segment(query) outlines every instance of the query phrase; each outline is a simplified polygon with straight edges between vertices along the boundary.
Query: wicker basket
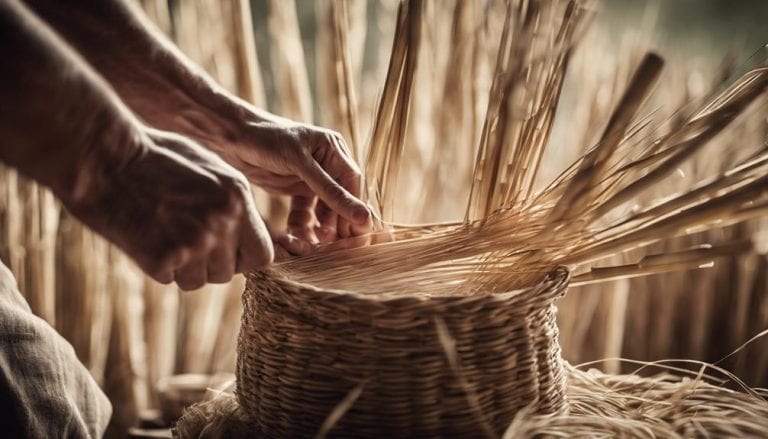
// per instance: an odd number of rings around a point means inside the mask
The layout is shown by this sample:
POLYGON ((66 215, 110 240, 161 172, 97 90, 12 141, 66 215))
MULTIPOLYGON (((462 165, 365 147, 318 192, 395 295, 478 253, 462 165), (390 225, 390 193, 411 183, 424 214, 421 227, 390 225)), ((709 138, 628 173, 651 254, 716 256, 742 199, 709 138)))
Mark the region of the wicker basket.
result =
POLYGON ((236 395, 243 412, 259 431, 270 436, 301 437, 315 434, 334 408, 357 386, 363 391, 332 430, 332 436, 428 435, 451 436, 477 435, 484 425, 502 433, 518 411, 527 405, 532 412, 551 413, 566 410, 566 375, 557 338, 554 301, 565 293, 569 274, 560 267, 535 287, 505 294, 479 296, 417 297, 413 296, 381 297, 317 289, 271 273, 250 274, 244 298, 244 312, 238 344, 237 381, 236 395), (454 341, 460 364, 460 372, 449 366, 445 349, 437 337, 436 320, 442 320, 454 341))

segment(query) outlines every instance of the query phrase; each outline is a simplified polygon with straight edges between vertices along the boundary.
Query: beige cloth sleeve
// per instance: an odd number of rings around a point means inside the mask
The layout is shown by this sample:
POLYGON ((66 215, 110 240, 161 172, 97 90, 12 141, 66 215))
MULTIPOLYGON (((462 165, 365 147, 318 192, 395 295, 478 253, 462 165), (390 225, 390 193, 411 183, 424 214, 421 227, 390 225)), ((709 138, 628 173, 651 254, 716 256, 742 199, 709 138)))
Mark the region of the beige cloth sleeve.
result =
POLYGON ((106 429, 112 410, 110 403, 86 369, 79 361, 71 345, 46 322, 33 314, 25 300, 18 290, 14 277, 8 268, 0 262, 0 437, 54 438, 58 437, 77 438, 101 437, 106 429))

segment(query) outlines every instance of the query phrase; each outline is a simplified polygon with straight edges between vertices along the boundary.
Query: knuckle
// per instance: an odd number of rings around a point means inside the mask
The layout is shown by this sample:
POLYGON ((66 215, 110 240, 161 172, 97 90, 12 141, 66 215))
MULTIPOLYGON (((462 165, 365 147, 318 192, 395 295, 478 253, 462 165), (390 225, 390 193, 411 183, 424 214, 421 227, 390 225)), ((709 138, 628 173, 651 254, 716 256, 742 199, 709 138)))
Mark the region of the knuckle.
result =
POLYGON ((301 167, 309 169, 313 166, 315 162, 315 158, 312 153, 312 152, 308 150, 304 150, 296 157, 295 162, 301 167))
POLYGON ((223 200, 229 201, 233 199, 242 199, 246 194, 250 193, 250 187, 246 178, 242 175, 236 176, 227 176, 221 179, 221 193, 220 195, 223 200))
POLYGON ((238 175, 232 176, 231 181, 232 186, 236 189, 241 196, 245 194, 250 192, 250 186, 247 178, 242 173, 238 173, 238 175))
POLYGON ((194 289, 194 285, 191 280, 190 280, 186 278, 180 278, 176 277, 176 283, 179 288, 184 291, 190 291, 194 289))
POLYGON ((163 248, 150 257, 149 261, 150 269, 149 271, 150 275, 155 274, 159 274, 170 268, 178 262, 184 254, 184 248, 177 243, 173 243, 163 248))
POLYGON ((198 253, 205 253, 214 247, 218 240, 218 235, 211 230, 210 225, 209 228, 203 229, 200 233, 194 245, 195 251, 198 253))
POLYGON ((271 242, 268 238, 267 240, 260 240, 247 246, 247 248, 241 247, 240 259, 238 263, 238 271, 244 272, 255 271, 267 268, 274 260, 274 249, 271 242))
POLYGON ((159 283, 163 285, 170 285, 173 281, 172 275, 168 274, 165 274, 159 277, 154 277, 153 279, 159 283))
POLYGON ((204 286, 204 283, 197 280, 193 280, 195 281, 191 281, 186 285, 185 286, 181 288, 186 291, 193 291, 199 289, 204 286))
POLYGON ((229 197, 226 203, 211 209, 202 216, 202 221, 196 232, 197 236, 194 242, 201 242, 212 237, 215 240, 220 234, 233 228, 237 223, 244 209, 244 203, 239 197, 229 197))
POLYGON ((224 271, 216 271, 218 272, 213 272, 209 274, 209 279, 207 280, 211 283, 216 283, 218 284, 223 283, 227 283, 232 277, 232 275, 224 271))
POLYGON ((173 282, 173 277, 171 273, 167 270, 159 267, 150 267, 144 270, 148 276, 159 283, 167 285, 173 282))
POLYGON ((218 284, 223 284, 229 282, 232 278, 232 276, 224 275, 217 275, 217 276, 209 278, 209 282, 211 283, 218 284))
POLYGON ((202 276, 195 274, 197 275, 188 275, 177 277, 176 282, 180 289, 187 291, 195 290, 200 288, 205 285, 205 280, 202 276))
POLYGON ((148 255, 145 257, 139 259, 139 264, 142 269, 151 277, 157 280, 164 272, 164 267, 168 265, 166 261, 168 261, 168 257, 164 254, 156 254, 154 255, 148 255))

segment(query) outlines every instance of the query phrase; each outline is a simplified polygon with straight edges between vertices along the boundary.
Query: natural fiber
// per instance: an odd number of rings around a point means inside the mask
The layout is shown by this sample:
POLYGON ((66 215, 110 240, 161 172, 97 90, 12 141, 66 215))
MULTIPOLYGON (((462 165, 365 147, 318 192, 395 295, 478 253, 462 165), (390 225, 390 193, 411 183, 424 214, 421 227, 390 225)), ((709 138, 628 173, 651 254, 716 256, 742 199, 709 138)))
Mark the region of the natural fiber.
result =
MULTIPOLYGON (((677 118, 664 127, 642 113, 665 62, 651 51, 640 60, 597 143, 550 184, 536 192, 537 172, 548 141, 569 59, 586 12, 580 2, 502 1, 505 14, 484 122, 480 134, 464 222, 401 227, 392 222, 398 175, 406 154, 406 135, 425 13, 422 0, 401 2, 392 54, 366 157, 366 198, 373 204, 389 242, 371 246, 332 243, 314 254, 279 263, 269 271, 250 274, 243 298, 244 310, 238 345, 236 400, 227 399, 229 427, 272 437, 475 436, 590 435, 594 434, 643 435, 754 434, 762 428, 768 405, 758 394, 740 394, 696 380, 608 376, 565 369, 558 343, 554 300, 564 295, 571 269, 580 284, 708 265, 716 257, 750 248, 750 243, 736 242, 647 256, 636 263, 592 268, 591 263, 675 236, 736 223, 768 213, 768 151, 764 148, 738 161, 735 167, 687 191, 632 210, 625 205, 661 182, 749 109, 757 109, 768 83, 768 68, 752 69, 690 109, 681 108, 677 118)), ((192 411, 198 420, 216 412, 215 402, 192 411)), ((176 433, 194 431, 192 415, 183 418, 176 433)), ((374 237, 356 237, 354 244, 375 243, 374 237)))
POLYGON ((360 385, 363 390, 333 431, 340 436, 373 436, 377 434, 463 436, 486 428, 498 434, 507 427, 519 409, 526 407, 535 413, 556 413, 565 408, 565 380, 557 337, 554 301, 565 293, 568 272, 560 268, 534 287, 497 295, 433 297, 370 295, 316 289, 269 272, 250 275, 243 301, 244 309, 238 349, 237 398, 245 413, 264 431, 282 437, 314 435, 333 409, 351 391, 360 385), (453 346, 447 350, 447 339, 453 339, 453 346))
MULTIPOLYGON (((687 378, 665 373, 645 378, 636 374, 622 375, 608 375, 594 369, 586 371, 564 364, 568 385, 566 392, 570 410, 550 415, 543 415, 521 410, 506 429, 503 438, 549 437, 575 437, 604 438, 615 437, 653 438, 716 437, 763 437, 768 429, 768 405, 763 394, 738 392, 710 383, 703 372, 687 378)), ((253 437, 263 432, 246 416, 246 412, 237 403, 233 394, 219 394, 211 400, 191 407, 177 424, 174 435, 181 438, 238 438, 253 437)))
POLYGON ((764 437, 768 429, 768 404, 763 396, 734 391, 708 383, 699 376, 686 378, 666 373, 647 378, 636 375, 609 375, 596 370, 584 371, 568 367, 568 395, 571 409, 569 414, 548 416, 522 414, 509 426, 504 438, 537 437, 581 437, 598 438, 629 437, 633 438, 750 437, 764 437))

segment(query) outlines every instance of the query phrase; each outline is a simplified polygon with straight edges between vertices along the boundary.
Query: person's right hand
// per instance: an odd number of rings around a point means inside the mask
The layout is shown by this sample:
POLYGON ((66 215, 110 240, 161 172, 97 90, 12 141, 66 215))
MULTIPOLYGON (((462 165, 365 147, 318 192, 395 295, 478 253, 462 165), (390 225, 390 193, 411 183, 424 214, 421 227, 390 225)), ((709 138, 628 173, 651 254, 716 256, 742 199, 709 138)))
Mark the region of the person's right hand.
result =
POLYGON ((184 290, 196 289, 208 282, 220 283, 229 281, 235 273, 264 267, 272 262, 274 255, 270 236, 253 203, 248 183, 244 176, 215 155, 182 136, 146 129, 144 151, 120 169, 116 169, 102 187, 90 189, 74 200, 62 200, 71 213, 126 252, 149 276, 162 283, 176 282, 184 290))
MULTIPOLYGON (((370 210, 359 198, 362 194, 362 184, 361 171, 352 158, 344 139, 339 133, 316 126, 300 123, 272 115, 256 113, 243 106, 241 120, 234 120, 235 128, 230 129, 231 137, 208 140, 209 146, 220 153, 222 158, 239 170, 253 183, 269 192, 292 197, 287 227, 290 234, 315 244, 329 242, 370 233, 373 224, 370 210)), ((215 120, 208 120, 201 115, 201 126, 219 127, 215 120)), ((216 132, 216 128, 210 128, 209 132, 216 132)))

